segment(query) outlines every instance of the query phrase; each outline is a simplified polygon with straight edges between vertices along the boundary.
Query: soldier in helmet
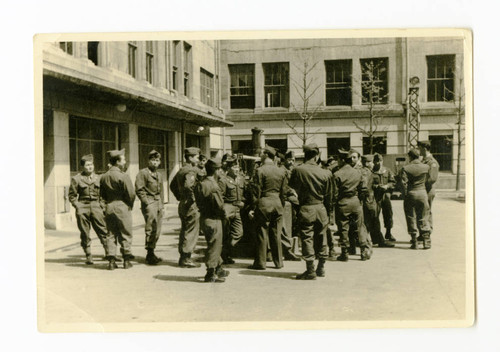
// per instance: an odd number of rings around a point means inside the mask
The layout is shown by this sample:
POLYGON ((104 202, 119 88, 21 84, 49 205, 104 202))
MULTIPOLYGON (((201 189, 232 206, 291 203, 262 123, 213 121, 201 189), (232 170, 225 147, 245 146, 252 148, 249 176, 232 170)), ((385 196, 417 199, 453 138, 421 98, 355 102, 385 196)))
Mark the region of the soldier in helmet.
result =
POLYGON ((101 205, 100 190, 100 176, 94 173, 94 159, 92 154, 82 156, 80 163, 83 169, 82 172, 72 178, 68 194, 69 201, 72 204, 76 211, 77 224, 80 231, 81 244, 86 256, 86 264, 91 265, 93 261, 91 250, 91 245, 90 230, 92 226, 105 250, 107 256, 106 236, 108 231, 106 227, 103 210, 101 205))
POLYGON ((314 280, 316 276, 325 277, 325 262, 328 257, 327 230, 329 219, 328 215, 332 209, 333 182, 331 172, 323 169, 316 163, 319 157, 319 147, 314 143, 303 147, 305 158, 304 163, 293 170, 290 180, 291 187, 296 190, 298 197, 300 208, 298 215, 298 223, 302 244, 302 251, 303 257, 306 262, 306 271, 295 278, 305 280, 314 280), (314 264, 314 259, 318 259, 318 265, 315 271, 314 264))
POLYGON ((174 177, 170 185, 171 191, 179 202, 178 211, 181 221, 181 230, 179 236, 179 240, 178 249, 180 256, 178 263, 180 267, 187 268, 193 268, 201 266, 190 258, 197 242, 200 230, 199 219, 199 212, 193 192, 200 170, 197 166, 199 161, 200 148, 191 147, 184 149, 184 154, 186 165, 181 168, 174 177))
POLYGON ((411 149, 408 153, 410 162, 401 169, 401 179, 403 188, 404 202, 404 208, 408 231, 411 237, 411 249, 418 249, 417 234, 420 234, 423 238, 423 242, 424 249, 430 249, 431 245, 429 220, 429 211, 428 198, 426 188, 426 182, 430 167, 419 160, 421 152, 417 149, 411 149))
POLYGON ((157 257, 154 252, 156 244, 161 234, 161 231, 164 205, 163 202, 164 196, 163 179, 162 175, 157 171, 161 163, 161 154, 153 149, 148 156, 148 167, 140 170, 136 178, 135 188, 137 196, 141 202, 141 210, 145 220, 145 247, 147 251, 146 263, 150 265, 155 265, 162 261, 161 257, 157 257))

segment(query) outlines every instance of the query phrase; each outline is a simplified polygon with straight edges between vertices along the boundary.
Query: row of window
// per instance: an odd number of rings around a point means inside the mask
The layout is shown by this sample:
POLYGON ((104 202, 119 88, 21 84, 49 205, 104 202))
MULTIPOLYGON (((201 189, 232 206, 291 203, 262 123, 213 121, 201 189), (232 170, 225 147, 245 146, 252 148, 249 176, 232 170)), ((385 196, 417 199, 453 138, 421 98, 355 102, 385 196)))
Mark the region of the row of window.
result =
MULTIPOLYGON (((325 60, 325 106, 352 106, 352 89, 353 83, 352 70, 353 60, 325 60)), ((389 58, 370 58, 360 59, 361 79, 360 83, 363 104, 387 104, 389 91, 388 82, 389 58)), ((453 100, 454 94, 454 77, 455 55, 439 55, 435 56, 427 56, 427 101, 432 102, 453 100)), ((230 109, 255 109, 255 64, 229 64, 230 80, 230 109)), ((264 83, 264 107, 289 107, 289 63, 284 61, 279 63, 263 63, 264 83)))
MULTIPOLYGON (((167 42, 165 46, 166 67, 165 68, 165 86, 169 87, 178 92, 182 88, 182 94, 191 98, 192 76, 192 47, 188 43, 179 41, 173 41, 172 46, 172 56, 173 60, 170 60, 169 43, 167 42), (180 71, 182 67, 182 74, 180 71), (182 78, 182 85, 180 81, 182 78)), ((214 75, 204 68, 200 68, 200 99, 202 103, 211 106, 215 106, 214 87, 214 75)), ((160 55, 155 52, 154 48, 153 41, 145 41, 145 77, 147 82, 153 84, 155 68, 155 55, 160 55)), ((138 43, 135 41, 129 41, 127 51, 128 59, 128 72, 132 77, 137 78, 138 72, 138 43)), ((99 42, 88 42, 87 49, 87 55, 89 60, 98 66, 98 50, 99 42)), ((59 45, 62 50, 71 55, 74 54, 73 42, 60 42, 59 45)))

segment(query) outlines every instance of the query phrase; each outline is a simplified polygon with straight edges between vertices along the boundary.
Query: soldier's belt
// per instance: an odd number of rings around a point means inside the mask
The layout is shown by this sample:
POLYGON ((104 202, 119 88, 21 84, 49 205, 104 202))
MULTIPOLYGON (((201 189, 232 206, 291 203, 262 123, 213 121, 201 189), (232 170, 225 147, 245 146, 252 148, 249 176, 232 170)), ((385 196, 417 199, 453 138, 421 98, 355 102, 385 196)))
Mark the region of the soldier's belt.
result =
POLYGON ((98 199, 96 198, 86 198, 82 199, 79 199, 79 202, 84 204, 88 204, 92 202, 93 201, 98 201, 98 199))
POLYGON ((279 192, 263 192, 262 194, 261 192, 261 197, 275 196, 279 196, 279 192))

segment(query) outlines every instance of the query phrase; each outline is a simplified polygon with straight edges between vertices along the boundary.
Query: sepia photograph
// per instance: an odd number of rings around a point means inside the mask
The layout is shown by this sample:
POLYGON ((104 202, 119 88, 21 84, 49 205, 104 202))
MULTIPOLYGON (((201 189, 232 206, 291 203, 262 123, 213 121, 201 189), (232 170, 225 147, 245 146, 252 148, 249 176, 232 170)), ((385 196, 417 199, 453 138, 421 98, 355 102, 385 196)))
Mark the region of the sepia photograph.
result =
POLYGON ((37 319, 40 332, 81 332, 376 328, 470 327, 475 322, 474 184, 472 72, 472 33, 464 29, 344 30, 37 34, 34 38, 35 121, 37 224, 37 319))

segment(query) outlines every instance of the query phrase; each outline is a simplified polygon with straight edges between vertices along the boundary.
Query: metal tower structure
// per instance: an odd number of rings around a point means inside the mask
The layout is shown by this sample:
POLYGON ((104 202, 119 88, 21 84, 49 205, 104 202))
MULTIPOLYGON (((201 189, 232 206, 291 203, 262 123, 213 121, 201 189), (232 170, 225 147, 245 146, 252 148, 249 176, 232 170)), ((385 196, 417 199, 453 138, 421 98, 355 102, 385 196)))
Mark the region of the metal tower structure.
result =
POLYGON ((410 80, 410 84, 412 85, 409 89, 407 103, 406 115, 407 119, 407 150, 417 147, 417 143, 419 139, 420 123, 420 109, 418 100, 419 94, 419 89, 416 85, 420 82, 419 81, 418 77, 412 77, 410 80))

